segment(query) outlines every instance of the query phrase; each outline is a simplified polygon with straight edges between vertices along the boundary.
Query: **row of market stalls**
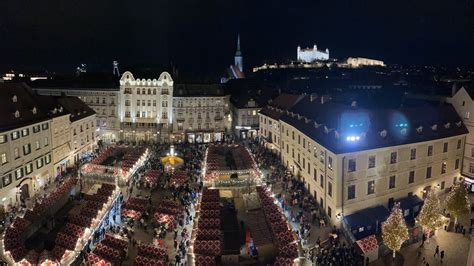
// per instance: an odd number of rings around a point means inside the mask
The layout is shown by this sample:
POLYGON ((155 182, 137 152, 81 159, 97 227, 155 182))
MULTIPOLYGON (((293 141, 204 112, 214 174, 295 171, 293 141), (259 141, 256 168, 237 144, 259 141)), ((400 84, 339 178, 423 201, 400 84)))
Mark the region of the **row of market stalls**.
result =
POLYGON ((381 231, 382 223, 387 219, 390 214, 390 210, 396 202, 400 203, 404 218, 410 230, 410 242, 417 240, 421 237, 421 230, 415 223, 415 218, 419 213, 423 204, 423 200, 414 194, 389 204, 389 209, 381 205, 375 207, 364 209, 343 217, 342 222, 343 230, 347 238, 356 243, 366 258, 367 256, 371 262, 377 260, 379 256, 380 240, 377 236, 381 236, 381 231))

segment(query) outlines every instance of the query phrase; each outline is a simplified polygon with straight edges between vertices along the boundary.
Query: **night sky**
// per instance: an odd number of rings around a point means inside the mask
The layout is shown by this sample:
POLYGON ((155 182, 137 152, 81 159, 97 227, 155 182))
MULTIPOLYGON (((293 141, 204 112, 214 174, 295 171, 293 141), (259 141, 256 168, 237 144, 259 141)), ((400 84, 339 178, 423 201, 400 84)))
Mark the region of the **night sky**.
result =
POLYGON ((233 62, 237 33, 240 31, 246 71, 257 64, 294 59, 297 45, 312 46, 314 42, 321 48, 329 48, 333 58, 360 56, 384 60, 388 63, 450 65, 471 65, 474 61, 474 3, 470 0, 401 0, 397 1, 363 0, 286 0, 127 0, 1 0, 0 8, 0 70, 14 68, 72 72, 79 63, 87 63, 89 69, 107 71, 112 69, 111 60, 119 60, 122 71, 127 66, 158 65, 169 67, 172 62, 181 72, 198 73, 202 75, 216 75, 233 62))

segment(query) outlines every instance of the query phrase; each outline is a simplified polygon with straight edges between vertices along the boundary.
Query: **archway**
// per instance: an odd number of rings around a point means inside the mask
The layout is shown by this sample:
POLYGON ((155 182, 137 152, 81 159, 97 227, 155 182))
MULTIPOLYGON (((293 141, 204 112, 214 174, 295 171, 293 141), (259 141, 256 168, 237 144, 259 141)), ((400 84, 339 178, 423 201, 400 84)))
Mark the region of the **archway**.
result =
POLYGON ((24 203, 26 199, 28 199, 30 197, 29 194, 29 185, 27 184, 23 184, 20 189, 20 201, 24 203))

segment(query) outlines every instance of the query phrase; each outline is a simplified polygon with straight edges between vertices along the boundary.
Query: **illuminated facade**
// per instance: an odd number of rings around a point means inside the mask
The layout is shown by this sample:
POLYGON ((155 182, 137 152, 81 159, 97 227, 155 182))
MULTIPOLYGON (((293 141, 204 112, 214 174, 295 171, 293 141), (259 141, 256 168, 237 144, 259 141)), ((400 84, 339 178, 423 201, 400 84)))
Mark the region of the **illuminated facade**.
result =
POLYGON ((200 143, 219 142, 224 140, 225 136, 229 131, 232 120, 230 112, 229 99, 230 96, 225 93, 223 87, 219 84, 175 84, 173 99, 173 124, 172 129, 173 135, 170 141, 187 141, 193 143, 200 143))
POLYGON ((122 140, 133 141, 158 141, 168 139, 173 119, 172 107, 173 87, 174 82, 170 74, 166 72, 161 73, 157 79, 135 78, 131 72, 127 71, 122 74, 120 81, 120 117, 121 127, 120 134, 122 140))
POLYGON ((329 48, 324 51, 318 50, 316 45, 315 45, 311 48, 301 48, 299 45, 297 48, 297 61, 309 63, 316 61, 324 61, 329 60, 329 48))
POLYGON ((358 57, 356 58, 350 57, 347 59, 347 63, 350 67, 357 68, 363 66, 380 66, 384 67, 385 65, 383 61, 379 60, 364 58, 358 57))
POLYGON ((383 110, 359 108, 356 102, 345 106, 338 103, 326 102, 307 96, 279 118, 281 159, 288 168, 305 182, 306 187, 333 222, 338 223, 338 218, 366 208, 382 205, 388 208, 396 201, 411 195, 423 198, 430 189, 438 189, 444 191, 460 178, 462 156, 467 130, 452 106, 444 106, 388 109, 383 110))

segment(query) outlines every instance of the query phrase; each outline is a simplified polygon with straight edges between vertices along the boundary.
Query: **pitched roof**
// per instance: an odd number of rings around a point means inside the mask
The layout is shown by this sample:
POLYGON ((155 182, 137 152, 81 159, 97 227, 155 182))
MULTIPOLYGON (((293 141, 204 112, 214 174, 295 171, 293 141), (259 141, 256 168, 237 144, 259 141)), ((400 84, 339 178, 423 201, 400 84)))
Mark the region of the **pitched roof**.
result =
POLYGON ((303 98, 303 96, 298 94, 289 94, 283 93, 278 96, 274 99, 270 101, 268 105, 261 109, 259 113, 277 120, 283 115, 283 112, 287 110, 297 103, 299 100, 303 98))
POLYGON ((70 117, 70 121, 73 122, 84 118, 93 115, 97 113, 86 104, 83 101, 76 97, 60 97, 56 99, 67 111, 71 113, 70 117))
POLYGON ((464 88, 471 98, 472 99, 474 100, 474 83, 470 83, 472 84, 468 84, 461 86, 464 88))
POLYGON ((191 97, 220 96, 225 96, 226 94, 222 85, 220 84, 175 84, 173 90, 173 96, 178 97, 191 97))
MULTIPOLYGON (((403 105, 399 107, 367 104, 362 107, 352 103, 349 105, 336 100, 323 103, 319 100, 312 100, 308 95, 287 112, 283 113, 279 119, 293 126, 318 143, 337 154, 408 144, 450 137, 469 133, 454 108, 449 104, 437 105, 432 103, 403 105)), ((378 102, 377 98, 373 98, 372 102, 378 102)))
POLYGON ((110 74, 102 74, 100 73, 96 74, 92 73, 76 77, 77 76, 56 76, 43 80, 37 80, 30 83, 31 87, 38 89, 55 89, 53 88, 64 89, 86 90, 90 89, 111 90, 119 90, 119 77, 114 76, 110 74))
POLYGON ((0 131, 7 131, 12 129, 47 120, 48 116, 46 112, 41 109, 32 90, 26 85, 22 83, 0 83, 0 131), (17 111, 18 117, 14 117, 17 111))

